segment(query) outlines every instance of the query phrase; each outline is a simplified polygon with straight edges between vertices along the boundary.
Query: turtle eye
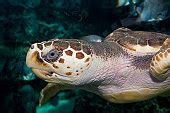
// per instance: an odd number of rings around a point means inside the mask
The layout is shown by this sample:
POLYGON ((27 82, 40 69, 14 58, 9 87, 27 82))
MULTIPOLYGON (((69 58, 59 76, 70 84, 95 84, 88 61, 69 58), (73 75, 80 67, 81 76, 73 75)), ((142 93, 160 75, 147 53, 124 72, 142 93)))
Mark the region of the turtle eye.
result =
POLYGON ((50 51, 46 54, 46 56, 45 60, 48 61, 52 62, 51 61, 53 62, 57 60, 59 58, 61 54, 61 52, 59 52, 55 49, 54 49, 50 51))

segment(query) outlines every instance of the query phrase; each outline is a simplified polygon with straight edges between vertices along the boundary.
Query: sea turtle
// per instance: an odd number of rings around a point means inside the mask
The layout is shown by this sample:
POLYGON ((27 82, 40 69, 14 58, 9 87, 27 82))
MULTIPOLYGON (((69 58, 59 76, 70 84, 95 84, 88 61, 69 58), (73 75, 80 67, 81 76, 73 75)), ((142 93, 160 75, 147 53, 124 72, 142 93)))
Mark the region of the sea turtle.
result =
POLYGON ((53 96, 60 90, 77 88, 92 92, 104 98, 109 101, 117 103, 127 103, 140 101, 149 99, 156 96, 165 94, 169 94, 170 88, 170 78, 169 74, 170 58, 170 36, 163 34, 154 32, 138 31, 133 31, 127 28, 119 28, 106 37, 104 41, 100 42, 88 42, 83 40, 71 39, 53 39, 48 41, 44 41, 40 43, 36 43, 31 46, 27 54, 26 63, 38 77, 48 82, 47 86, 41 91, 41 95, 39 103, 40 105, 53 96))

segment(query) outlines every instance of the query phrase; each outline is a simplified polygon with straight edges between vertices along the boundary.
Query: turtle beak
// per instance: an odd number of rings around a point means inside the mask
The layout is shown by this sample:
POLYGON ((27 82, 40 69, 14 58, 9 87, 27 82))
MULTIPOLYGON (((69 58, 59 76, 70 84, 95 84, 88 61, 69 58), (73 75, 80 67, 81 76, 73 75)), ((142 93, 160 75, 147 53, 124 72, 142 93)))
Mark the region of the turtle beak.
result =
POLYGON ((31 47, 27 53, 26 60, 26 65, 31 68, 34 74, 38 76, 36 77, 38 77, 44 80, 49 80, 50 78, 51 73, 47 71, 50 70, 47 63, 46 63, 41 59, 40 54, 41 51, 40 50, 35 48, 36 46, 36 44, 35 44, 31 45, 33 46, 34 45, 34 49, 33 47, 31 47))
POLYGON ((36 44, 33 44, 29 50, 26 57, 26 65, 31 68, 38 68, 42 67, 40 68, 44 67, 42 68, 47 68, 47 63, 44 62, 40 56, 40 52, 42 52, 38 50, 40 49, 36 49, 36 44))

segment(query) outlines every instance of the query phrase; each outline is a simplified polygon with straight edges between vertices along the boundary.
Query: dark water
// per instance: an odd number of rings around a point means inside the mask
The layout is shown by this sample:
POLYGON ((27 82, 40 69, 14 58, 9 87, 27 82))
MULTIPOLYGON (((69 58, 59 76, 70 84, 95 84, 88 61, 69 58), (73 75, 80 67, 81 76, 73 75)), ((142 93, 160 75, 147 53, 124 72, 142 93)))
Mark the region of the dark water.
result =
POLYGON ((30 69, 26 66, 25 61, 26 54, 28 49, 32 43, 47 40, 54 38, 77 38, 88 35, 97 35, 101 37, 105 37, 114 30, 120 27, 127 27, 133 30, 139 30, 161 32, 161 33, 170 34, 170 27, 169 8, 170 0, 128 0, 110 0, 0 0, 0 73, 0 113, 166 113, 170 112, 170 99, 161 97, 154 98, 150 100, 137 103, 125 104, 118 104, 110 103, 94 94, 80 90, 68 90, 60 92, 43 106, 38 108, 38 103, 39 93, 46 83, 35 76, 30 69))

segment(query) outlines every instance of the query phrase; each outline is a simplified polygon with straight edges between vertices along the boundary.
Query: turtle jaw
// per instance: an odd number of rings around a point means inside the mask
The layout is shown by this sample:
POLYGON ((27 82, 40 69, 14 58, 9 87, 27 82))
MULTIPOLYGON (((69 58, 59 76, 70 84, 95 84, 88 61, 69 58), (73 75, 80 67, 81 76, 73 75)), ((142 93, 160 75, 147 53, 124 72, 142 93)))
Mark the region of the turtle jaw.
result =
POLYGON ((49 65, 41 59, 40 54, 41 50, 40 52, 36 47, 35 49, 36 45, 37 44, 32 44, 34 45, 34 49, 30 48, 27 54, 26 59, 26 65, 30 68, 31 68, 34 74, 35 74, 40 78, 46 81, 50 80, 51 76, 52 78, 53 73, 50 69, 49 65))
POLYGON ((38 76, 41 80, 42 79, 46 81, 50 81, 52 79, 53 73, 54 72, 49 72, 47 71, 34 68, 32 68, 33 73, 37 75, 37 78, 38 76))
POLYGON ((49 72, 44 70, 33 68, 32 69, 33 73, 37 75, 37 78, 38 76, 41 80, 42 79, 47 82, 61 84, 71 84, 69 85, 73 84, 74 84, 74 83, 77 79, 77 77, 73 77, 72 79, 72 76, 66 76, 58 74, 54 72, 49 72))

